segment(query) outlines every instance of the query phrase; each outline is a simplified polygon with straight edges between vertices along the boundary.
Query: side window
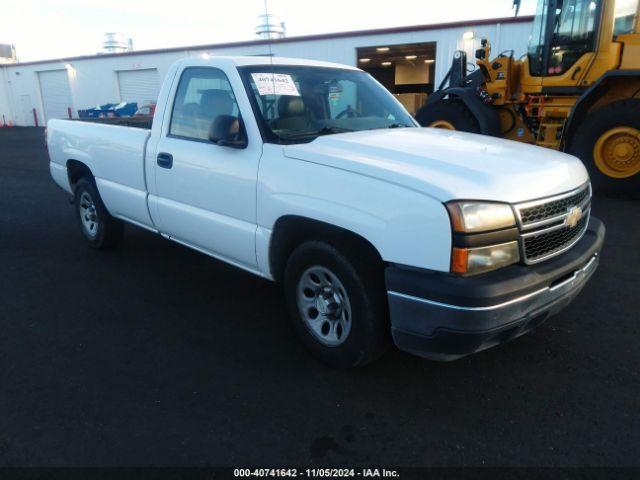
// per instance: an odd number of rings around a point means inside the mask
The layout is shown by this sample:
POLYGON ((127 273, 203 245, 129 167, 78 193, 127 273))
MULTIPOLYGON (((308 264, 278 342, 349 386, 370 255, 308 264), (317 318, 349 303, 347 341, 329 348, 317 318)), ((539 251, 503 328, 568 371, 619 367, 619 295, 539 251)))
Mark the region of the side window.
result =
POLYGON ((615 6, 615 11, 614 16, 615 20, 614 29, 614 38, 619 35, 633 33, 637 21, 636 14, 638 7, 639 0, 617 0, 615 6))
POLYGON ((224 72, 215 68, 187 68, 182 74, 176 94, 171 120, 169 134, 199 140, 208 140, 210 127, 214 119, 220 115, 229 115, 238 116, 239 111, 235 97, 229 81, 224 72))
POLYGON ((527 53, 529 62, 530 74, 533 76, 541 76, 544 74, 543 69, 543 56, 545 40, 545 33, 550 5, 549 0, 545 0, 538 2, 531 35, 530 34, 527 53))

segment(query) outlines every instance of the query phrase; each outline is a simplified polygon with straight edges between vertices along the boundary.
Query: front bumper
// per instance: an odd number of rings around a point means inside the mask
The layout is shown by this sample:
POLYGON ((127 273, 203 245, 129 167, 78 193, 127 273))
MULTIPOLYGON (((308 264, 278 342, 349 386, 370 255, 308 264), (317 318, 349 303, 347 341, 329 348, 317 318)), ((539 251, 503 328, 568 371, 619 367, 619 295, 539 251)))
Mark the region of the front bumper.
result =
POLYGON ((564 308, 577 296, 596 269, 605 235, 604 225, 593 216, 583 237, 570 251, 535 266, 516 265, 475 277, 461 277, 447 273, 419 270, 397 266, 389 266, 385 273, 393 340, 400 349, 433 360, 450 361, 513 339, 531 330, 564 308))

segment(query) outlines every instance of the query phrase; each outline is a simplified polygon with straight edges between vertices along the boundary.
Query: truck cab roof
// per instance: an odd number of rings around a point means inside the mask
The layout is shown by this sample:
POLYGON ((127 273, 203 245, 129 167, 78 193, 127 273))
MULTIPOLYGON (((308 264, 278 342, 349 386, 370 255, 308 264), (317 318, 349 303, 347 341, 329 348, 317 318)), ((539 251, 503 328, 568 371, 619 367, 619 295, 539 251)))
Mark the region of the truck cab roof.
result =
POLYGON ((175 65, 179 67, 194 66, 218 66, 223 64, 228 65, 233 65, 237 67, 260 65, 273 65, 304 66, 310 66, 356 70, 360 70, 356 67, 348 65, 316 60, 312 60, 296 58, 261 56, 221 56, 215 55, 203 54, 196 57, 188 57, 177 61, 175 65))

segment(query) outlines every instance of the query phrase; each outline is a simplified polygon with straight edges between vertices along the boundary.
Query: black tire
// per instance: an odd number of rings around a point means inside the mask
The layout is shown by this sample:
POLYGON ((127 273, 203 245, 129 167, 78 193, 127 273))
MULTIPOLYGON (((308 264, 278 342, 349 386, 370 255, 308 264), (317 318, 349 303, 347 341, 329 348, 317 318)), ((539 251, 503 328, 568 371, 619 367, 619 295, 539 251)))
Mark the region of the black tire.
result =
POLYGON ((81 231, 83 235, 91 247, 97 249, 103 249, 112 248, 118 245, 123 237, 124 225, 122 221, 111 216, 104 205, 98 191, 92 178, 86 177, 82 177, 76 184, 74 190, 74 201, 76 216, 78 220, 81 231), (88 198, 91 201, 94 208, 90 209, 92 214, 87 213, 88 198), (89 228, 85 222, 83 222, 83 217, 95 227, 93 229, 89 228))
MULTIPOLYGON (((284 293, 293 327, 302 342, 317 359, 335 368, 352 368, 370 363, 381 355, 389 344, 390 330, 382 267, 369 259, 357 254, 348 257, 333 246, 319 241, 307 241, 296 248, 289 257, 284 274, 284 293), (298 287, 306 272, 319 266, 328 270, 335 275, 344 288, 350 307, 351 314, 349 330, 341 344, 332 346, 324 344, 319 333, 314 333, 301 312, 304 308, 299 308, 298 287)), ((318 313, 317 322, 328 322, 327 318, 318 313)))
POLYGON ((440 121, 447 122, 455 128, 455 130, 473 133, 480 133, 480 128, 478 122, 470 111, 460 100, 448 99, 430 104, 426 104, 417 111, 416 115, 416 119, 421 126, 426 127, 432 126, 435 122, 440 121))
POLYGON ((594 158, 594 149, 601 136, 610 130, 619 127, 631 127, 640 131, 640 99, 629 99, 612 103, 590 113, 576 128, 575 134, 568 143, 567 152, 580 158, 588 170, 594 190, 602 192, 616 192, 637 196, 640 192, 640 172, 628 178, 615 178, 607 175, 598 167, 594 158))

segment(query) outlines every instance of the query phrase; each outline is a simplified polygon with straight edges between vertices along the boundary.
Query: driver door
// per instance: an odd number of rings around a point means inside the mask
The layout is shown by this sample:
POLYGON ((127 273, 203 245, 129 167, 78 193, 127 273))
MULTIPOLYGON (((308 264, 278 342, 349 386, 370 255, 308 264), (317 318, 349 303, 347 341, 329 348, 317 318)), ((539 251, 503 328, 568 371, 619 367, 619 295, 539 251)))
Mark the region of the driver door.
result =
POLYGON ((242 267, 252 270, 256 268, 255 240, 256 222, 256 180, 261 150, 259 142, 250 142, 246 148, 240 149, 216 145, 209 140, 209 127, 218 115, 241 116, 236 95, 227 75, 221 69, 209 67, 189 67, 182 71, 175 95, 172 109, 167 108, 166 118, 156 152, 155 178, 157 194, 157 208, 161 233, 175 240, 242 267))

